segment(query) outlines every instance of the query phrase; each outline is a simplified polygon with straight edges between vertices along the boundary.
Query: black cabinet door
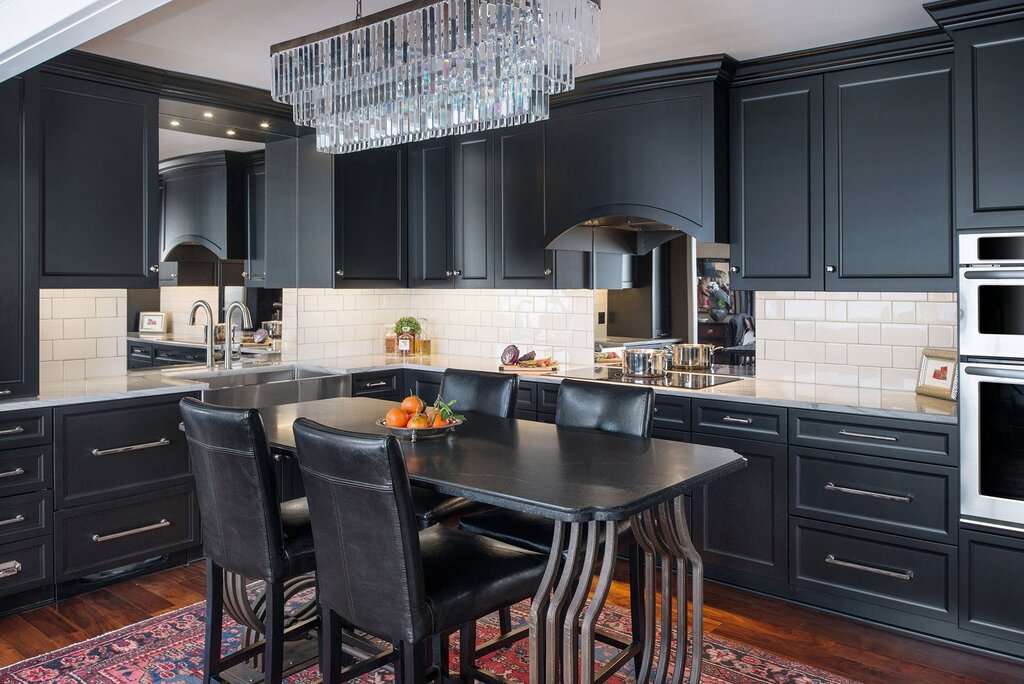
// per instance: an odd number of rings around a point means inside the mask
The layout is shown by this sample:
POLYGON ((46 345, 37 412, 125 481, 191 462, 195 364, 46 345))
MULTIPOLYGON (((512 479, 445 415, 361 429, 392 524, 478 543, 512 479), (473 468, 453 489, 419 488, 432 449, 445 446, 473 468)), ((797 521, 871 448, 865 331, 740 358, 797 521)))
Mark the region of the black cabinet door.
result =
MULTIPOLYGON (((299 141, 293 139, 268 142, 265 149, 265 248, 264 259, 265 279, 262 285, 267 288, 292 288, 297 286, 297 203, 299 190, 297 186, 298 162, 297 158, 299 141)), ((328 240, 332 231, 327 227, 328 240)), ((328 250, 327 255, 331 258, 332 250, 328 250)), ((324 272, 331 273, 328 267, 324 272)))
POLYGON ((172 249, 181 245, 201 245, 221 259, 246 259, 246 206, 244 161, 240 152, 216 151, 178 157, 160 163, 160 180, 162 187, 161 258, 166 259, 172 249))
POLYGON ((543 124, 534 124, 495 131, 494 205, 495 213, 494 226, 495 286, 501 288, 540 289, 553 287, 553 251, 545 249, 547 241, 544 210, 544 152, 545 140, 543 124))
POLYGON ((406 151, 403 145, 343 155, 338 160, 339 169, 336 175, 335 198, 337 209, 335 217, 335 286, 341 288, 405 287, 407 283, 407 234, 405 172, 406 151))
POLYGON ((30 158, 24 146, 30 141, 25 135, 24 100, 24 81, 19 77, 0 83, 0 208, 0 241, 5 246, 0 252, 0 289, 3 293, 3 304, 0 308, 0 328, 4 331, 0 354, 0 398, 35 395, 38 390, 39 354, 38 333, 39 328, 38 263, 38 217, 34 207, 35 187, 29 180, 35 176, 35 170, 27 174, 30 158))
POLYGON ((246 164, 245 171, 246 221, 246 249, 245 270, 243 274, 245 287, 264 287, 267 269, 266 218, 266 180, 265 163, 260 159, 246 164))
POLYGON ((944 55, 838 72, 825 76, 825 226, 826 289, 834 291, 880 290, 955 291, 952 194, 952 59, 944 55))
POLYGON ((453 178, 454 276, 456 288, 489 288, 494 286, 493 259, 494 182, 493 177, 494 137, 490 132, 455 137, 453 141, 453 178))
POLYGON ((42 231, 41 284, 46 287, 144 288, 157 286, 157 254, 160 214, 157 168, 158 97, 154 94, 46 73, 38 75, 37 117, 41 131, 41 187, 42 231))
POLYGON ((967 530, 960 530, 960 558, 959 626, 964 629, 1018 642, 1024 642, 1024 584, 1019 580, 1024 574, 1024 539, 967 530))
MULTIPOLYGON (((439 394, 442 376, 443 373, 427 371, 407 370, 405 373, 404 383, 406 387, 403 388, 406 393, 410 393, 421 398, 428 406, 434 403, 439 394)), ((454 410, 458 411, 458 406, 456 405, 454 410)))
POLYGON ((824 286, 822 76, 813 76, 736 88, 731 91, 730 155, 731 187, 731 263, 736 270, 732 275, 732 285, 739 289, 821 290, 824 286))
POLYGON ((747 467, 706 485, 694 493, 694 542, 706 564, 708 577, 716 577, 716 567, 783 581, 788 579, 788 486, 787 449, 785 444, 714 436, 694 432, 691 437, 694 443, 732 449, 747 458, 747 467))
POLYGON ((1024 109, 1024 21, 1011 21, 981 27, 959 30, 954 33, 956 145, 956 212, 958 228, 1017 227, 1024 225, 1024 137, 1021 126, 1021 113, 1024 109))
POLYGON ((451 139, 444 138, 409 145, 408 189, 409 233, 409 287, 452 288, 454 283, 452 274, 454 254, 452 212, 452 198, 451 139))

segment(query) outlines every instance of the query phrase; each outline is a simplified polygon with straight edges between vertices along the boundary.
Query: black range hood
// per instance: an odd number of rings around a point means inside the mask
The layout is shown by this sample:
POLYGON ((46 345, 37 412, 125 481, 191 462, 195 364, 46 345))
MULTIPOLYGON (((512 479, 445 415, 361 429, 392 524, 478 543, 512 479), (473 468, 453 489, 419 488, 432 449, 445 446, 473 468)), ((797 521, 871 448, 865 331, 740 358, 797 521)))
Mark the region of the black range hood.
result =
POLYGON ((675 238, 679 237, 684 233, 673 226, 658 220, 638 216, 618 215, 586 220, 564 231, 548 244, 549 249, 641 256, 647 255, 655 248, 675 238))

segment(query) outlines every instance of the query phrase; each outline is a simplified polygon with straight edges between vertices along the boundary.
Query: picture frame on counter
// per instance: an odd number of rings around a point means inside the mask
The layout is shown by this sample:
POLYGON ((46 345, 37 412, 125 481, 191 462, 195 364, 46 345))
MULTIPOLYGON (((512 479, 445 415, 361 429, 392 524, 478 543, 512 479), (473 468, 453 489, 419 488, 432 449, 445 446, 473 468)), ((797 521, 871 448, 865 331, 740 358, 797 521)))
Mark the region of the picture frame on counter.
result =
POLYGON ((167 317, 165 313, 161 312, 139 312, 139 332, 143 334, 149 333, 152 334, 162 334, 167 332, 167 317))
POLYGON ((954 401, 956 400, 958 391, 958 358, 956 349, 925 348, 922 353, 922 357, 919 367, 919 375, 916 392, 923 395, 954 401))

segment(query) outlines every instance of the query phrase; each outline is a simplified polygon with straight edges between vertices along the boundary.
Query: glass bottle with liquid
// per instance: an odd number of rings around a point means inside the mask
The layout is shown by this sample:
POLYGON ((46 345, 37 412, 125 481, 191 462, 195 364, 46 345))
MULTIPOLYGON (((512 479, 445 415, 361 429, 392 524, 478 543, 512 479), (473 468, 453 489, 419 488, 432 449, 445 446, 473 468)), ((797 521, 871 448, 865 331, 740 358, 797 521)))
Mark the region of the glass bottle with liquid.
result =
POLYGON ((415 354, 421 356, 429 356, 431 353, 431 339, 425 329, 421 329, 420 333, 415 336, 415 354))
POLYGON ((397 353, 397 341, 398 335, 390 326, 385 330, 384 341, 385 355, 393 355, 397 353))
POLYGON ((400 356, 411 356, 415 351, 415 337, 411 332, 410 327, 406 326, 398 336, 397 339, 397 351, 400 356))

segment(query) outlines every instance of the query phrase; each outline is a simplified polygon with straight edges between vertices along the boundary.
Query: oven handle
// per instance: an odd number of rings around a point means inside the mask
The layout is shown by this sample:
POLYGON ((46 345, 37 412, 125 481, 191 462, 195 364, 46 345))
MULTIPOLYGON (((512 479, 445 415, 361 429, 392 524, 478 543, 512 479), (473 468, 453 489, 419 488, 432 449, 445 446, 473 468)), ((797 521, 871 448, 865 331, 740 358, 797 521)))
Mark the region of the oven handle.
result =
POLYGON ((1020 380, 1024 380, 1024 370, 1008 369, 993 368, 985 366, 974 366, 966 365, 963 370, 965 374, 969 375, 1020 380))
POLYGON ((994 269, 986 269, 966 268, 961 271, 961 277, 970 280, 1024 280, 1024 269, 1010 269, 1006 268, 994 269))

